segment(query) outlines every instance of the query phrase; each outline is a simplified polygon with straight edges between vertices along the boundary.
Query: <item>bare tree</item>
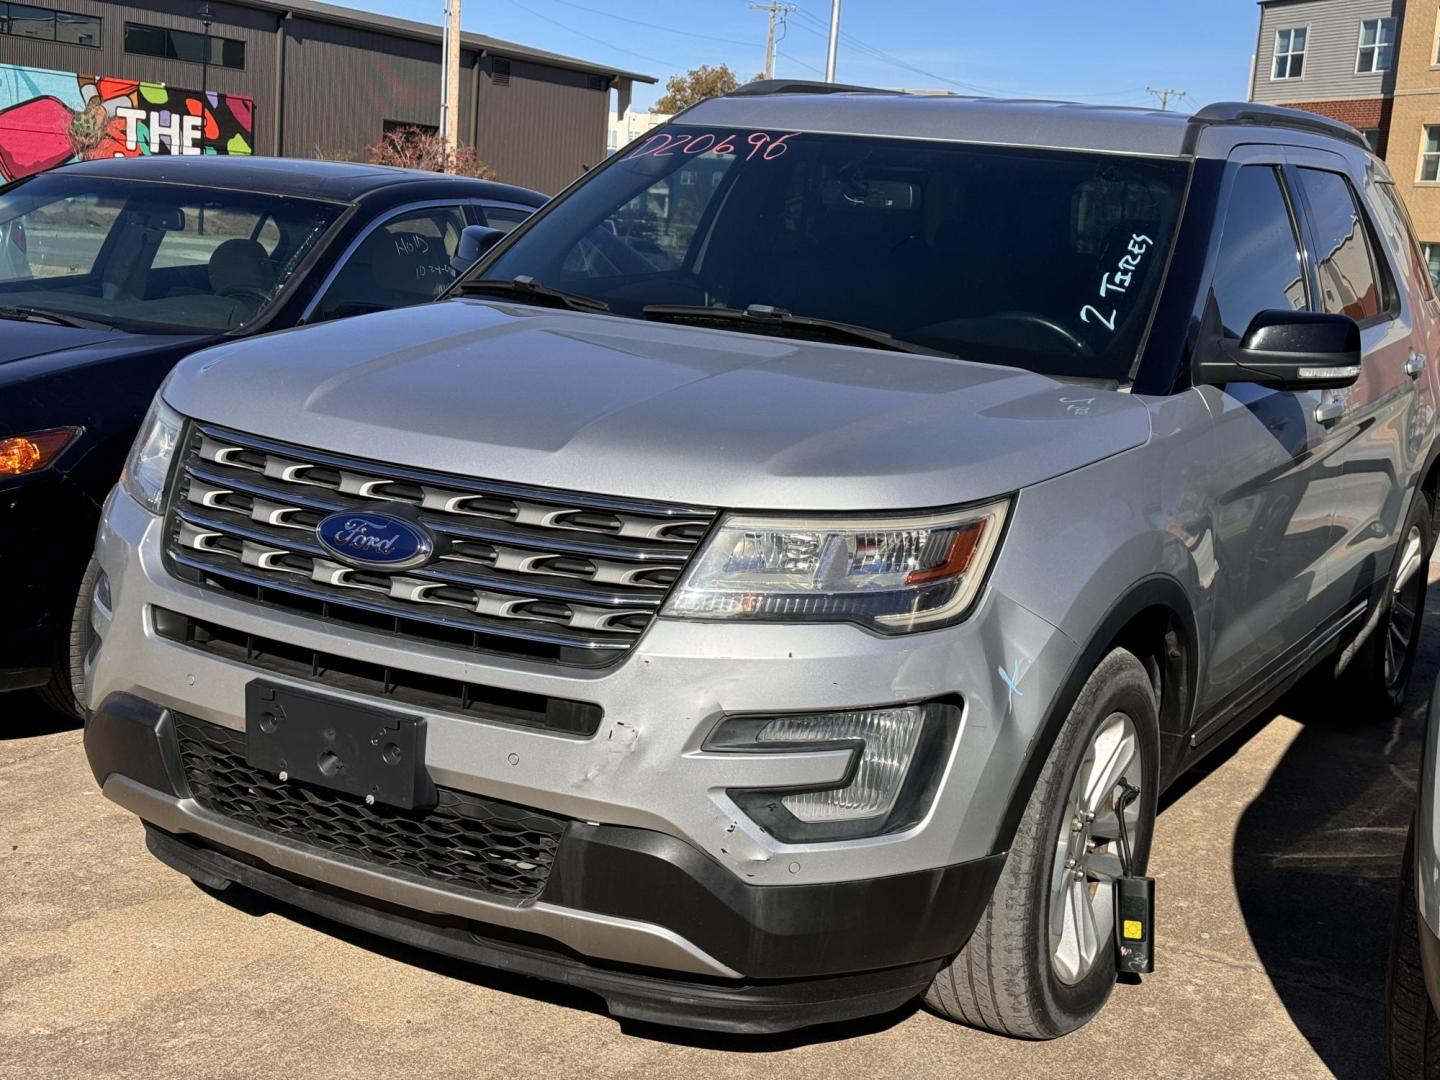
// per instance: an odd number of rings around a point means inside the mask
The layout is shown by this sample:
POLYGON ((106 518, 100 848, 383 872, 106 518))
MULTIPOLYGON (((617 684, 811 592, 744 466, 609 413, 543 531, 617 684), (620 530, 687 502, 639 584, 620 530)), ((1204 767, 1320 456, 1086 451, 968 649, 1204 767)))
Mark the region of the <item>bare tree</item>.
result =
POLYGON ((497 173, 478 157, 474 147, 461 145, 450 151, 441 134, 416 127, 401 127, 386 132, 378 143, 365 148, 363 158, 367 163, 450 173, 484 179, 494 179, 497 173))

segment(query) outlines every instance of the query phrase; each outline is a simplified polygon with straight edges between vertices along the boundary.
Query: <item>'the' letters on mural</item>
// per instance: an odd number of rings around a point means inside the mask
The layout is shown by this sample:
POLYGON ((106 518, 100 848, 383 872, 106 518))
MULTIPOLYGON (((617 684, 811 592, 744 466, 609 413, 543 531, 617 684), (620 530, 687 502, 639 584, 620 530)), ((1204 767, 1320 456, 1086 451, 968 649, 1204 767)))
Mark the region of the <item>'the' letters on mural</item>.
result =
POLYGON ((254 146, 254 101, 248 97, 191 91, 158 84, 0 64, 0 178, 7 182, 71 160, 163 154, 251 154, 254 146))

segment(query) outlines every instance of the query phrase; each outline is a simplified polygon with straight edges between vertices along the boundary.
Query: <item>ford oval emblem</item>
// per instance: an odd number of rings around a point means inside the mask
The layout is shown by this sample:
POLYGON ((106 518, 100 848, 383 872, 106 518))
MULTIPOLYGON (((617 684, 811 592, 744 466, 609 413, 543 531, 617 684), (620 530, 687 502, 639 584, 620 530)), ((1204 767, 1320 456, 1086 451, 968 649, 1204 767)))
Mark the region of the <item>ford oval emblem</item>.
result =
POLYGON ((343 562, 356 567, 380 570, 404 570, 424 565, 435 555, 435 537, 424 525, 392 513, 356 510, 337 512, 322 519, 315 527, 317 539, 324 548, 343 562))

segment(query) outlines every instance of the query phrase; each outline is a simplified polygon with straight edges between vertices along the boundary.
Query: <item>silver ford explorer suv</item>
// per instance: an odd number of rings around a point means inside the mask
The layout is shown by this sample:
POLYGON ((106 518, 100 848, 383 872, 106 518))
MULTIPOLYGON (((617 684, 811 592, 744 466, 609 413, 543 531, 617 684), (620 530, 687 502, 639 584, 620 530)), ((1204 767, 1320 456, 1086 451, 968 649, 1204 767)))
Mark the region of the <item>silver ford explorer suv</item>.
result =
MULTIPOLYGON (((209 888, 235 885, 425 949, 593 991, 616 1016, 731 1031, 772 1031, 890 1010, 921 994, 932 1009, 967 1024, 1035 1039, 1065 1034, 1099 1012, 1118 975, 1151 966, 1153 891, 1145 872, 1160 791, 1303 676, 1340 681, 1357 710, 1392 710, 1411 670, 1435 515, 1437 299, 1389 173, 1353 129, 1307 114, 1251 105, 1213 105, 1194 115, 1040 102, 997 102, 768 82, 699 105, 609 159, 495 245, 439 304, 234 342, 190 357, 161 390, 101 525, 89 634, 87 755, 106 796, 143 818, 152 853, 209 888)), ((460 260, 496 239, 472 228, 453 253, 460 260)))

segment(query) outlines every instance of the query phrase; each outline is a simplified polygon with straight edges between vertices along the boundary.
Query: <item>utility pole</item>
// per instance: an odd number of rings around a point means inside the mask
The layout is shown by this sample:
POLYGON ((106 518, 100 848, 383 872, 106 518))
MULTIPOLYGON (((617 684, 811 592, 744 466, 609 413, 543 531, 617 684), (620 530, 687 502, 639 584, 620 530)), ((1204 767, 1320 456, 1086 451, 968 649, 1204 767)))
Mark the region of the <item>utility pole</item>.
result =
POLYGON ((841 7, 841 0, 832 0, 832 13, 829 33, 825 80, 831 83, 835 82, 836 67, 841 7))
POLYGON ((783 3, 778 0, 766 0, 765 4, 753 2, 748 4, 749 9, 768 12, 768 29, 765 58, 764 77, 769 80, 774 77, 777 18, 783 29, 785 17, 797 10, 795 6, 783 3))
POLYGON ((460 65, 460 22, 461 0, 446 0, 446 19, 442 36, 442 91, 440 117, 441 135, 447 155, 445 167, 446 172, 454 172, 454 155, 458 148, 458 132, 460 65))
POLYGON ((1185 97, 1186 91, 1171 89, 1158 89, 1147 86, 1146 93, 1157 98, 1159 102, 1162 111, 1168 110, 1168 103, 1173 98, 1185 97))

